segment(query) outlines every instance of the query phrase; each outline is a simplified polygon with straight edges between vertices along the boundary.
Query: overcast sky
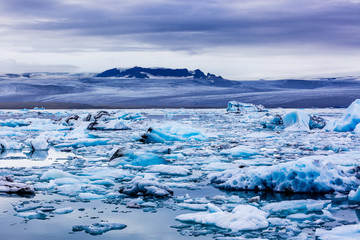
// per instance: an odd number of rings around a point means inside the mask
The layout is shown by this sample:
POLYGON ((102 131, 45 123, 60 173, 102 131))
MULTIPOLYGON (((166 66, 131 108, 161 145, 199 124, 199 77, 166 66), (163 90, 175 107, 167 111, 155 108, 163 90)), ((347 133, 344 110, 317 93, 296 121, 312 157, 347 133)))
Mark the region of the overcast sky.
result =
POLYGON ((271 79, 291 77, 360 74, 360 0, 195 0, 36 0, 0 0, 0 72, 59 71, 84 72, 97 72, 114 67, 131 67, 135 66, 201 69, 231 79, 271 79))

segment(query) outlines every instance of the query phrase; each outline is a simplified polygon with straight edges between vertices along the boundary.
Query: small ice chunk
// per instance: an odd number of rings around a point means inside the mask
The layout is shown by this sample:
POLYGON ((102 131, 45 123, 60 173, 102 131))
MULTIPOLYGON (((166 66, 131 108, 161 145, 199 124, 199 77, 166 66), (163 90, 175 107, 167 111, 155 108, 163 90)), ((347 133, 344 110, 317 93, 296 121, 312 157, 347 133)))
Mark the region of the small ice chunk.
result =
POLYGON ((259 151, 256 150, 246 146, 238 146, 230 149, 226 149, 221 151, 221 154, 226 155, 230 155, 233 157, 238 158, 236 157, 248 158, 252 156, 258 155, 260 154, 259 151))
POLYGON ((268 212, 273 213, 278 212, 289 213, 304 212, 302 211, 309 212, 314 212, 323 210, 327 205, 331 203, 331 200, 319 200, 307 199, 305 200, 293 200, 277 202, 267 204, 263 207, 261 209, 268 212))
POLYGON ((75 178, 77 177, 71 174, 58 169, 51 169, 42 174, 44 175, 42 175, 39 179, 43 181, 50 180, 61 178, 75 178))
POLYGON ((29 141, 30 147, 34 150, 47 150, 49 149, 49 145, 46 139, 42 137, 37 137, 37 138, 30 140, 29 141))
POLYGON ((359 186, 356 191, 352 190, 349 193, 348 198, 351 202, 352 201, 360 202, 360 186, 359 186))
POLYGON ((267 218, 269 214, 253 206, 249 205, 240 205, 235 208, 230 212, 226 212, 221 210, 221 209, 210 203, 208 205, 208 211, 206 212, 183 214, 176 217, 176 220, 184 222, 188 222, 199 223, 201 224, 215 226, 226 229, 230 229, 234 231, 252 230, 256 230, 266 228, 270 225, 269 224, 266 218, 267 218))
POLYGON ((105 197, 102 195, 91 193, 79 193, 79 199, 83 201, 96 200, 100 199, 104 199, 105 197))
POLYGON ((75 210, 71 207, 67 207, 63 208, 57 209, 54 211, 56 214, 67 214, 72 212, 75 210))
POLYGON ((173 195, 173 190, 165 184, 162 184, 153 179, 144 178, 137 176, 123 187, 119 189, 121 193, 132 196, 143 195, 147 196, 162 197, 169 197, 173 195))
POLYGON ((189 170, 183 167, 177 166, 166 165, 160 164, 162 165, 154 165, 149 168, 148 171, 149 172, 159 173, 165 175, 183 176, 190 175, 191 173, 189 170))
POLYGON ((73 226, 72 231, 76 232, 77 231, 84 231, 92 235, 100 235, 106 232, 113 230, 121 230, 127 227, 127 225, 118 223, 110 223, 100 222, 102 223, 97 223, 90 225, 79 225, 73 226))
POLYGON ((208 138, 201 131, 190 126, 177 123, 169 123, 163 126, 155 127, 150 127, 146 133, 142 135, 140 141, 144 143, 161 143, 177 141, 203 141, 208 138))
POLYGON ((315 233, 315 234, 319 239, 326 240, 337 240, 341 239, 352 240, 356 240, 360 239, 360 224, 354 224, 352 225, 345 225, 336 227, 328 231, 329 230, 321 229, 317 229, 315 233))

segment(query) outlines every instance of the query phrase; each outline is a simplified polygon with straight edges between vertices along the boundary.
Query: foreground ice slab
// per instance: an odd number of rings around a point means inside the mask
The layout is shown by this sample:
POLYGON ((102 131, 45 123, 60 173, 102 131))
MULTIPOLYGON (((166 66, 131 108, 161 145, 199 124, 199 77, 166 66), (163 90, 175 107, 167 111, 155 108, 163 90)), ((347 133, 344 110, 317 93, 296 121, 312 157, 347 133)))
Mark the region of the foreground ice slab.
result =
POLYGON ((210 175, 210 181, 220 188, 238 190, 265 190, 277 192, 291 192, 314 193, 323 193, 336 191, 345 192, 356 189, 360 182, 356 177, 346 173, 340 167, 323 160, 319 160, 315 158, 305 158, 294 161, 271 166, 261 166, 241 168, 242 169, 227 170, 223 172, 210 175))
POLYGON ((230 212, 223 211, 219 208, 214 205, 209 203, 207 212, 201 212, 185 214, 180 215, 176 217, 176 220, 189 223, 198 223, 206 225, 215 226, 226 229, 230 229, 234 231, 253 230, 267 228, 269 224, 266 218, 269 214, 253 206, 249 205, 240 205, 235 208, 230 212))

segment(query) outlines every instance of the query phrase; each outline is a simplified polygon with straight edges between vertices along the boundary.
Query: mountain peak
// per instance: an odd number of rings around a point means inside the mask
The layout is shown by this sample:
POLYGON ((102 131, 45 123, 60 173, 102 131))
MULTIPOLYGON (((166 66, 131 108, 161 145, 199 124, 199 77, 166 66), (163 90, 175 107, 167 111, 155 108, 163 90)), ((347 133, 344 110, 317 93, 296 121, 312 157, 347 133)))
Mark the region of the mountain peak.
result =
POLYGON ((181 78, 203 79, 214 80, 223 80, 222 76, 218 76, 208 73, 206 76, 199 68, 194 71, 190 71, 185 68, 181 69, 159 68, 144 68, 136 66, 128 69, 121 69, 115 68, 109 69, 103 72, 96 75, 96 77, 113 77, 134 78, 138 78, 142 79, 151 78, 181 78))

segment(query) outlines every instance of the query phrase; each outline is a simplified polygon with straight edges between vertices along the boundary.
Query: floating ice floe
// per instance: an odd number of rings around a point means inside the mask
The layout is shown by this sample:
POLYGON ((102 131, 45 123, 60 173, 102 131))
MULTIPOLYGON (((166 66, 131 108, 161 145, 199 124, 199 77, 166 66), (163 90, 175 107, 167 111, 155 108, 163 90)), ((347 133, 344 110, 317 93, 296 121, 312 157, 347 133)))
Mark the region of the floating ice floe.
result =
POLYGON ((45 219, 47 218, 47 214, 43 213, 45 212, 39 211, 31 211, 29 212, 21 212, 14 214, 17 216, 29 219, 45 219))
POLYGON ((356 240, 360 239, 360 224, 354 224, 350 225, 345 225, 336 227, 328 231, 329 230, 321 229, 317 229, 315 233, 318 239, 327 240, 337 240, 341 239, 348 240, 356 240))
POLYGON ((260 154, 259 151, 256 150, 246 146, 238 146, 233 148, 222 150, 220 153, 223 155, 229 155, 236 158, 238 157, 247 158, 260 154))
POLYGON ((326 206, 330 204, 332 202, 329 200, 318 200, 309 199, 305 200, 297 200, 285 201, 270 203, 261 208, 261 210, 272 213, 280 213, 278 212, 287 213, 308 212, 317 212, 323 210, 326 206))
POLYGON ((8 176, 0 176, 0 192, 7 193, 24 194, 35 194, 35 191, 33 187, 26 184, 14 182, 14 180, 12 177, 8 176))
POLYGON ((148 177, 143 178, 139 176, 137 176, 123 187, 119 189, 121 193, 132 196, 145 195, 143 196, 165 197, 169 197, 173 195, 173 190, 165 184, 160 183, 153 178, 146 178, 148 177))
POLYGON ((67 214, 72 212, 75 210, 71 207, 67 207, 65 208, 56 209, 54 212, 54 213, 59 214, 67 214))
POLYGON ((177 141, 203 141, 208 138, 200 131, 189 126, 184 125, 176 123, 171 123, 160 127, 152 128, 154 127, 150 127, 146 133, 142 135, 140 141, 146 143, 161 143, 177 141))
POLYGON ((15 128, 16 127, 21 127, 28 126, 32 123, 27 119, 8 119, 4 120, 0 120, 0 126, 9 127, 15 128))
POLYGON ((310 193, 331 192, 335 191, 346 192, 356 188, 360 182, 355 176, 344 172, 342 168, 322 159, 321 161, 314 157, 312 158, 305 158, 294 161, 271 166, 254 166, 237 169, 229 170, 219 173, 215 173, 210 175, 211 182, 216 184, 217 187, 225 189, 242 190, 265 190, 277 192, 306 192, 310 193))
POLYGON ((351 103, 350 105, 346 110, 342 118, 335 122, 334 131, 344 132, 347 131, 353 131, 360 122, 360 99, 358 99, 351 103))
POLYGON ((94 235, 100 235, 106 232, 113 230, 121 230, 127 227, 125 224, 116 223, 112 223, 100 222, 102 223, 97 223, 90 225, 77 225, 73 226, 72 231, 76 232, 79 231, 84 231, 89 234, 94 235))
POLYGON ((166 164, 167 162, 165 159, 153 153, 144 153, 137 155, 136 155, 131 151, 125 151, 125 150, 121 152, 116 151, 111 158, 111 160, 109 163, 110 166, 126 165, 141 166, 147 166, 161 164, 166 164))
POLYGON ((150 167, 147 171, 148 172, 158 173, 163 175, 182 176, 190 175, 191 173, 188 169, 180 166, 165 165, 161 164, 162 165, 154 165, 150 167))
POLYGON ((265 110, 264 106, 260 105, 257 105, 249 103, 244 103, 235 101, 232 101, 228 102, 227 112, 238 113, 242 113, 257 112, 261 112, 265 110))
POLYGON ((266 228, 270 225, 267 219, 269 213, 262 211, 255 207, 250 205, 240 205, 236 207, 230 212, 223 211, 218 207, 210 203, 208 203, 208 212, 201 212, 178 215, 175 219, 182 222, 191 223, 198 223, 206 225, 215 226, 226 229, 230 229, 234 231, 256 230, 266 228))

